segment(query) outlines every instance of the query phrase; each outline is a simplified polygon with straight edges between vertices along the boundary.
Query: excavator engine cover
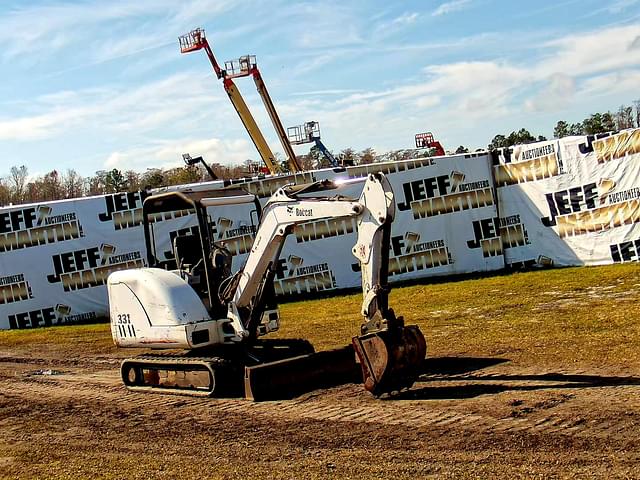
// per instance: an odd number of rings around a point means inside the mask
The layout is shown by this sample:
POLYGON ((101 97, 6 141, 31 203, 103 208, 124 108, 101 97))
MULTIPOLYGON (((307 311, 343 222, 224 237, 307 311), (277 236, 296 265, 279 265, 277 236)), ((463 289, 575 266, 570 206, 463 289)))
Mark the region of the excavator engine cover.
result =
POLYGON ((419 375, 422 364, 426 356, 426 341, 418 326, 412 325, 392 330, 386 330, 366 334, 352 339, 353 345, 361 365, 365 390, 369 391, 376 397, 385 393, 389 393, 411 387, 419 375))

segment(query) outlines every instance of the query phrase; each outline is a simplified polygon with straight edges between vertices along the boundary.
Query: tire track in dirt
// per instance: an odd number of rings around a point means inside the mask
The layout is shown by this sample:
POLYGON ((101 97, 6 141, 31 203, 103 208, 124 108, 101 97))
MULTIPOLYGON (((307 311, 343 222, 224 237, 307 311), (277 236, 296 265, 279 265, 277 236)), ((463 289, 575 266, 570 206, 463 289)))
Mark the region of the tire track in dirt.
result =
MULTIPOLYGON (((347 385, 338 389, 341 396, 346 396, 350 401, 313 395, 292 400, 257 403, 238 399, 217 399, 127 392, 120 384, 117 375, 110 371, 77 375, 29 376, 6 378, 0 381, 0 396, 68 401, 104 404, 122 410, 149 413, 174 413, 175 409, 187 408, 194 417, 216 415, 222 412, 298 421, 302 420, 391 425, 401 425, 421 429, 456 430, 490 433, 523 433, 623 439, 633 441, 640 441, 639 416, 632 421, 626 416, 589 419, 571 418, 561 414, 538 415, 497 418, 479 413, 466 413, 458 411, 450 405, 444 407, 436 402, 410 402, 375 401, 369 397, 357 398, 364 395, 359 385, 347 385)), ((584 394, 588 396, 593 395, 610 407, 614 404, 621 407, 620 412, 630 411, 629 400, 638 397, 640 386, 595 387, 584 394)))

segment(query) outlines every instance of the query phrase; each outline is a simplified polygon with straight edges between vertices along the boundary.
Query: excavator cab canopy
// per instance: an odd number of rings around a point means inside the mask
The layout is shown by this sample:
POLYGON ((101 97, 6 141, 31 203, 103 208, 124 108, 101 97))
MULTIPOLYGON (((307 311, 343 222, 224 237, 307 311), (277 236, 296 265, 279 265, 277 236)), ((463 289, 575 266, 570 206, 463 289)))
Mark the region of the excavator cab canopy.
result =
POLYGON ((216 305, 219 279, 215 273, 214 251, 221 247, 215 243, 207 208, 226 205, 253 203, 259 219, 261 208, 257 197, 237 187, 197 191, 176 191, 160 193, 147 197, 143 203, 143 224, 148 266, 170 270, 177 270, 197 280, 197 284, 191 285, 210 306, 216 305), (186 211, 196 216, 197 226, 171 237, 171 253, 173 257, 162 261, 159 257, 154 227, 156 221, 166 218, 166 213, 186 211))
POLYGON ((187 192, 177 191, 159 193, 146 198, 143 205, 143 215, 148 215, 183 210, 194 210, 202 206, 206 207, 210 206, 235 203, 248 203, 253 202, 259 205, 256 196, 236 187, 231 188, 213 189, 198 191, 191 191, 187 192))

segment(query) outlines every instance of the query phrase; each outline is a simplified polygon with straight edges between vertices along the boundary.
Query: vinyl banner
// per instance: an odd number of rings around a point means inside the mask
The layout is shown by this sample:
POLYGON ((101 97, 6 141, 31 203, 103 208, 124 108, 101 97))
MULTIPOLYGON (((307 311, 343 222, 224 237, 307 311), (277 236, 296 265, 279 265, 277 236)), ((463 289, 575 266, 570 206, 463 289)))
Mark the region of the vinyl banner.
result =
POLYGON ((550 142, 541 142, 518 147, 495 156, 494 174, 498 192, 500 217, 506 262, 510 266, 552 265, 564 266, 579 265, 600 265, 637 259, 635 242, 640 238, 638 223, 640 219, 640 130, 630 130, 615 134, 569 137, 550 142))
MULTIPOLYGON (((0 328, 24 328, 91 321, 109 314, 105 280, 113 270, 144 267, 147 263, 142 227, 142 203, 148 192, 130 192, 103 196, 19 206, 0 209, 0 328)), ((391 281, 499 269, 504 265, 488 154, 419 159, 338 169, 327 169, 284 176, 214 182, 161 189, 189 191, 221 188, 235 184, 258 196, 262 205, 282 185, 306 183, 327 179, 344 180, 364 177, 369 172, 382 171, 387 174, 395 193, 396 217, 392 230, 389 272, 391 281)), ((359 266, 350 251, 356 240, 356 219, 346 217, 299 224, 287 239, 278 264, 275 285, 278 295, 293 295, 358 286, 360 282, 359 266)), ((233 271, 240 269, 250 251, 258 221, 258 212, 252 203, 209 208, 209 226, 216 241, 221 242, 234 254, 233 271)), ((154 216, 152 226, 159 261, 167 261, 173 258, 172 240, 176 235, 199 234, 192 211, 184 210, 154 216)), ((364 182, 358 182, 338 189, 336 193, 358 199, 364 182)))
MULTIPOLYGON (((396 214, 392 229, 389 270, 390 282, 431 276, 496 270, 505 267, 497 224, 497 213, 488 154, 417 159, 398 162, 380 163, 342 169, 326 169, 293 175, 243 181, 224 182, 225 187, 234 184, 257 195, 263 205, 276 190, 285 184, 308 183, 329 179, 338 182, 360 178, 362 182, 352 183, 333 192, 322 193, 359 199, 367 173, 380 171, 386 174, 395 193, 396 214)), ((356 241, 356 218, 337 218, 320 220, 297 225, 286 241, 280 257, 275 280, 276 294, 293 295, 360 286, 359 264, 350 252, 356 241)), ((178 187, 171 187, 162 190, 198 191, 218 185, 214 182, 178 187)), ((239 255, 234 257, 233 268, 240 268, 247 256, 239 255)))
MULTIPOLYGON (((354 177, 378 170, 385 172, 393 188, 396 206, 395 219, 392 226, 389 272, 390 282, 433 276, 496 270, 504 267, 501 242, 497 226, 497 217, 488 154, 419 159, 412 161, 371 165, 349 169, 343 174, 338 174, 337 178, 354 177)), ((332 250, 343 257, 335 263, 340 274, 339 285, 358 286, 360 281, 357 263, 353 257, 345 256, 339 252, 350 252, 350 246, 355 243, 355 234, 351 234, 346 245, 339 250, 332 250), (343 261, 351 265, 351 269, 339 268, 343 261)))
POLYGON ((144 265, 142 244, 139 240, 140 230, 132 234, 124 230, 115 230, 97 219, 105 204, 105 197, 93 197, 81 199, 26 205, 0 209, 0 328, 24 328, 91 321, 106 314, 105 296, 107 276, 114 270, 140 267, 144 265))

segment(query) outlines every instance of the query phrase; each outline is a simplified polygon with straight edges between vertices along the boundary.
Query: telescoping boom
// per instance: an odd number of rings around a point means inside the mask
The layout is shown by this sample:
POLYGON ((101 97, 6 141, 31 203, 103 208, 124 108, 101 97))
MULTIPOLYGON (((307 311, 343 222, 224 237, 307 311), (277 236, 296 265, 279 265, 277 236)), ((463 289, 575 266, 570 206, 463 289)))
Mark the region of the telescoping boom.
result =
POLYGON ((302 170, 297 160, 259 70, 256 63, 256 57, 252 55, 246 55, 237 60, 225 62, 225 69, 221 68, 216 59, 206 37, 204 29, 198 28, 179 38, 181 53, 187 53, 203 49, 206 52, 217 78, 223 80, 223 84, 231 102, 239 116, 243 124, 270 173, 274 174, 282 172, 278 162, 270 148, 236 85, 232 79, 240 77, 252 76, 258 91, 287 156, 289 170, 294 173, 302 170))

